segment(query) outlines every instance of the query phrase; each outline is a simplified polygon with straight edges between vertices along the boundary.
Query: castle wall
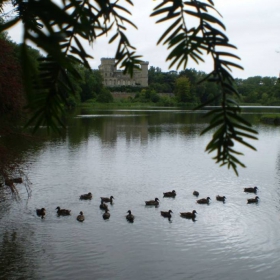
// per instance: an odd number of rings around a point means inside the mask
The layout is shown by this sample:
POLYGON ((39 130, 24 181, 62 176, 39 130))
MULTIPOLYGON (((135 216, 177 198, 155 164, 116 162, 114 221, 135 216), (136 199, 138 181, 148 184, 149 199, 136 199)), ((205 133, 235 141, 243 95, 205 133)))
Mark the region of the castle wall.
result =
POLYGON ((121 86, 125 85, 132 86, 148 87, 148 62, 142 62, 140 65, 140 70, 134 70, 133 77, 132 76, 131 78, 129 74, 123 74, 123 70, 117 70, 115 64, 115 59, 113 58, 101 58, 101 65, 99 66, 99 70, 100 70, 104 80, 104 85, 110 87, 121 86))

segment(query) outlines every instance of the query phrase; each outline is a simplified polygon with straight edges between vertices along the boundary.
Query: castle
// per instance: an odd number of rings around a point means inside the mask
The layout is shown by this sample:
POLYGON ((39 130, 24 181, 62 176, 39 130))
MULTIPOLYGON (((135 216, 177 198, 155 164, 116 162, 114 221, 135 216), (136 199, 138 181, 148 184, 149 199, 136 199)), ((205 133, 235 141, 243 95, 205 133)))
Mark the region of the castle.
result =
POLYGON ((117 70, 115 64, 115 59, 113 58, 101 58, 101 65, 99 66, 99 70, 100 70, 104 80, 104 85, 110 87, 122 86, 125 85, 132 86, 147 87, 148 85, 148 66, 149 62, 144 62, 140 63, 140 69, 135 69, 133 72, 133 77, 130 77, 129 73, 124 75, 122 70, 117 70))

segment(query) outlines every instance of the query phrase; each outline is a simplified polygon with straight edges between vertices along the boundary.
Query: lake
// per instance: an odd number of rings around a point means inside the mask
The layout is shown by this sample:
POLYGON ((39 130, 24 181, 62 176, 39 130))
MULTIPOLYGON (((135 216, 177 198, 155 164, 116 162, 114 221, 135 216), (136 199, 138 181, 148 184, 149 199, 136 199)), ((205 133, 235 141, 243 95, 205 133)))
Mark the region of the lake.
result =
POLYGON ((239 176, 225 167, 220 168, 204 150, 211 137, 211 132, 200 137, 200 133, 206 125, 203 111, 157 108, 134 110, 80 110, 69 119, 66 135, 48 138, 37 143, 16 140, 10 142, 11 147, 23 154, 29 164, 26 172, 33 186, 30 199, 23 185, 17 185, 21 199, 17 203, 8 192, 0 203, 0 279, 133 279, 137 280, 148 279, 197 279, 201 280, 220 279, 252 279, 256 280, 279 279, 280 275, 280 131, 279 127, 263 125, 258 122, 261 111, 272 112, 270 108, 244 111, 244 116, 251 121, 259 132, 259 140, 250 142, 257 148, 257 152, 244 147, 238 147, 246 155, 241 158, 248 168, 238 168, 239 176), (110 207, 110 220, 103 220, 100 208, 100 197, 113 195, 115 199, 110 207), (258 195, 260 199, 258 204, 247 204, 247 199, 256 195, 243 192, 244 187, 259 187, 258 195), (197 198, 192 194, 195 189, 200 192, 199 198, 211 197, 209 205, 196 204, 197 198), (181 218, 179 213, 194 210, 198 213, 195 221, 181 218), (71 216, 58 217, 55 210, 57 206, 71 210, 71 216), (156 198, 160 200, 159 207, 145 206, 145 201, 156 198), (92 191, 93 199, 89 201, 81 201, 78 196, 92 191), (177 198, 163 198, 163 192, 176 190, 177 198), (36 215, 36 208, 46 208, 46 217, 42 219, 36 215), (128 223, 125 217, 129 209, 135 217, 134 223, 128 223), (171 220, 161 216, 160 211, 173 211, 171 220), (82 210, 86 220, 81 224, 75 219, 82 210), (226 195, 226 203, 215 200, 216 195, 226 195))

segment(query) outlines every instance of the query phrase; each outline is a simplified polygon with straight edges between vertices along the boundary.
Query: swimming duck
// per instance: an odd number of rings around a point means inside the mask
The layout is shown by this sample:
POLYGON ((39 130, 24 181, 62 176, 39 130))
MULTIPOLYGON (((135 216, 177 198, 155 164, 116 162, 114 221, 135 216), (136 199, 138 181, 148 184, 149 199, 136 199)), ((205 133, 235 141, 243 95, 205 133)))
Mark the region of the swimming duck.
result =
POLYGON ((114 198, 113 196, 110 196, 110 198, 106 197, 101 197, 101 200, 105 201, 103 202, 108 202, 112 203, 114 198))
POLYGON ((199 196, 199 192, 198 191, 194 191, 193 194, 195 196, 199 196))
POLYGON ((40 208, 42 209, 36 209, 36 212, 38 216, 41 216, 41 218, 45 218, 44 217, 46 213, 46 212, 45 208, 40 208))
POLYGON ((259 198, 257 195, 255 198, 247 199, 247 202, 248 204, 253 203, 258 203, 259 198))
POLYGON ((216 198, 216 200, 225 202, 226 197, 224 196, 217 195, 216 198))
POLYGON ((209 204, 210 197, 206 197, 208 198, 204 198, 197 200, 197 203, 202 204, 209 204))
POLYGON ((110 214, 108 209, 105 209, 105 213, 103 215, 103 219, 109 219, 110 218, 110 214))
POLYGON ((191 219, 195 219, 197 213, 196 210, 191 211, 193 212, 182 212, 180 213, 181 217, 191 219))
POLYGON ((172 210, 170 210, 166 212, 165 211, 161 211, 161 215, 164 217, 171 218, 171 213, 173 213, 172 210))
POLYGON ((55 208, 57 209, 57 214, 60 215, 65 216, 70 215, 71 210, 63 209, 62 209, 59 207, 55 208))
POLYGON ((101 199, 100 209, 105 210, 107 209, 108 211, 108 205, 104 203, 105 202, 101 199))
POLYGON ((126 219, 130 222, 133 222, 134 220, 134 215, 131 214, 131 210, 129 210, 126 212, 130 214, 126 215, 126 219))
POLYGON ((92 198, 92 193, 90 192, 87 194, 82 194, 80 197, 81 200, 91 200, 92 198))
POLYGON ((255 193, 256 193, 258 189, 255 185, 255 187, 244 188, 244 192, 255 193))
POLYGON ((159 199, 157 198, 154 199, 156 200, 145 201, 146 206, 147 205, 151 205, 158 206, 159 204, 159 199))
POLYGON ((80 211, 80 213, 77 217, 77 221, 82 222, 86 219, 85 218, 82 211, 80 211))
POLYGON ((175 197, 176 196, 176 192, 177 191, 173 190, 169 192, 164 192, 163 195, 163 197, 175 197))

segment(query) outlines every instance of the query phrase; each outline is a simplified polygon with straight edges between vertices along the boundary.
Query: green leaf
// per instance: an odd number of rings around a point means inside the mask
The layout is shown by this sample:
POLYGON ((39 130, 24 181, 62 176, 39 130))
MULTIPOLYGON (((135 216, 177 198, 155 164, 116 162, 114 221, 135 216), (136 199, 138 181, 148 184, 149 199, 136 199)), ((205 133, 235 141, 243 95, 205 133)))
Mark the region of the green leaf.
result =
POLYGON ((200 19, 201 20, 203 20, 211 22, 217 24, 223 28, 224 30, 226 29, 223 23, 213 16, 207 13, 198 13, 188 10, 184 10, 185 13, 191 15, 200 19))
POLYGON ((216 127, 222 124, 223 124, 223 120, 219 120, 211 124, 200 133, 200 135, 202 135, 209 131, 210 130, 211 130, 216 127))
POLYGON ((181 15, 180 12, 175 12, 177 13, 171 13, 166 16, 167 17, 161 18, 162 19, 156 21, 156 23, 160 23, 165 21, 170 20, 181 15))
POLYGON ((112 37, 109 42, 110 45, 116 38, 117 38, 119 34, 117 33, 113 36, 112 37))
MULTIPOLYGON (((258 138, 247 133, 243 133, 239 131, 235 131, 237 132, 234 134, 238 135, 248 138, 255 140, 258 140, 258 138)), ((234 139, 236 138, 238 137, 234 137, 234 139)))
MULTIPOLYGON (((181 22, 181 18, 178 18, 178 19, 174 21, 174 22, 162 35, 158 41, 157 44, 161 44, 160 43, 171 31, 172 30, 181 22)), ((173 38, 181 28, 182 27, 178 27, 176 31, 177 32, 172 34, 174 34, 169 40, 173 38)))
POLYGON ((231 61, 220 60, 220 63, 226 66, 230 65, 231 66, 238 68, 242 70, 243 70, 245 69, 241 66, 235 63, 229 62, 231 61))
MULTIPOLYGON (((162 44, 164 45, 172 41, 174 37, 176 37, 181 30, 182 30, 182 26, 180 24, 177 29, 174 30, 172 34, 170 34, 170 35, 162 44)), ((157 45, 159 42, 158 40, 158 42, 157 45)))
POLYGON ((114 8, 124 11, 126 13, 131 15, 131 12, 127 9, 124 7, 117 4, 117 3, 116 1, 113 5, 114 8))
POLYGON ((227 52, 223 52, 219 51, 220 52, 216 52, 215 51, 216 55, 221 56, 229 56, 237 59, 240 60, 240 57, 237 56, 233 54, 227 52))
POLYGON ((168 7, 160 9, 159 9, 164 3, 163 3, 158 6, 154 8, 154 11, 156 12, 154 12, 150 15, 151 17, 159 15, 163 13, 168 13, 172 10, 170 9, 172 8, 168 7))

